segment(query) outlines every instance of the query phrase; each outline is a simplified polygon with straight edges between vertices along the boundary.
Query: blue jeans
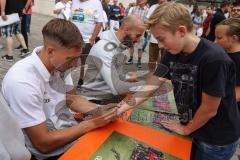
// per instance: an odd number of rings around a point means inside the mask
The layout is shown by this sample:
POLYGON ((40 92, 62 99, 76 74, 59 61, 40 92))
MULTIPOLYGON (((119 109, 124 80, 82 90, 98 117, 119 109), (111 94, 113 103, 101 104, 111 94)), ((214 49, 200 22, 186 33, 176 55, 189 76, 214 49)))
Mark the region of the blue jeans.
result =
POLYGON ((31 14, 26 14, 26 32, 29 33, 30 33, 31 17, 31 14))
POLYGON ((193 141, 193 154, 191 158, 193 160, 230 160, 234 153, 235 153, 238 143, 238 141, 235 142, 231 144, 221 146, 215 145, 211 145, 200 141, 194 140, 193 141))

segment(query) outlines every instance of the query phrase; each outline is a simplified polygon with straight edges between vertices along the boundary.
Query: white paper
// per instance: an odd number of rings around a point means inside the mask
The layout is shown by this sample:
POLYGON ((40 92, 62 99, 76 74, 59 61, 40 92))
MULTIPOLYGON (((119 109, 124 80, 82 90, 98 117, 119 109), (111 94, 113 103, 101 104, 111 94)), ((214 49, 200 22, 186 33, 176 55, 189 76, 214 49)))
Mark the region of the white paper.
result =
POLYGON ((0 17, 0 27, 1 27, 15 23, 19 21, 20 21, 20 19, 18 13, 12 13, 14 14, 6 15, 7 16, 7 20, 5 21, 3 20, 1 16, 0 17))

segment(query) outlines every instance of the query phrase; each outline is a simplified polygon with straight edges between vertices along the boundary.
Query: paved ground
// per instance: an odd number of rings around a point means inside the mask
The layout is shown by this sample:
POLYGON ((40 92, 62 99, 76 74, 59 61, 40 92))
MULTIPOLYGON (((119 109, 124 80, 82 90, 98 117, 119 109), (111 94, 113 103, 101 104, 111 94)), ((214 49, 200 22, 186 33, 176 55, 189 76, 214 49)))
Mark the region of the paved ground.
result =
MULTIPOLYGON (((42 40, 41 31, 42 28, 52 17, 45 16, 33 14, 32 18, 31 33, 29 36, 29 47, 31 50, 37 46, 41 45, 42 44, 42 40)), ((17 61, 21 59, 18 55, 21 52, 18 50, 14 50, 14 62, 10 62, 4 61, 0 59, 0 82, 1 82, 5 74, 9 68, 10 67, 17 61)), ((2 48, 4 49, 0 49, 0 54, 1 56, 5 54, 6 54, 6 48, 2 48)), ((0 43, 4 45, 2 46, 6 46, 5 43, 5 39, 2 37, 0 37, 0 43)), ((14 47, 18 46, 19 44, 14 37, 14 47)))
MULTIPOLYGON (((29 36, 29 46, 30 50, 31 50, 38 46, 42 45, 42 37, 41 32, 42 28, 49 20, 53 18, 54 17, 45 16, 37 14, 33 14, 32 16, 31 33, 29 36)), ((11 66, 16 62, 21 59, 18 55, 19 53, 19 51, 18 50, 14 50, 14 62, 7 62, 0 59, 0 85, 1 83, 3 78, 6 73, 11 66)), ((79 68, 75 70, 74 70, 72 75, 73 75, 75 85, 78 78, 79 72, 79 68)), ((148 58, 148 54, 145 52, 143 55, 143 62, 146 62, 148 58)), ((7 53, 6 52, 5 48, 1 49, 0 50, 0 56, 1 56, 7 53)), ((5 42, 4 38, 0 37, 0 44, 3 44, 5 47, 5 42)), ((15 39, 14 41, 14 45, 15 47, 18 46, 18 43, 15 39)), ((234 156, 232 160, 238 160, 237 156, 234 156)), ((240 151, 238 151, 238 155, 240 155, 240 151)), ((146 50, 148 50, 147 48, 146 50)), ((134 67, 133 65, 132 67, 134 67)), ((135 58, 136 60, 136 57, 135 58)))

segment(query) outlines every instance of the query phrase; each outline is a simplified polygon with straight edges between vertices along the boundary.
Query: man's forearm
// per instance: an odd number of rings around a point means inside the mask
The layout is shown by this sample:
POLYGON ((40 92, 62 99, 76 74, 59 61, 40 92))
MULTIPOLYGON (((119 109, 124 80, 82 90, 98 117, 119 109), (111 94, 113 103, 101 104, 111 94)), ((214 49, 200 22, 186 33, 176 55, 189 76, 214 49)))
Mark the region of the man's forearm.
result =
POLYGON ((120 107, 118 111, 118 114, 120 114, 134 107, 139 105, 145 101, 154 94, 155 91, 163 84, 165 80, 160 78, 156 76, 151 76, 146 82, 146 84, 138 91, 130 97, 126 99, 125 98, 125 102, 121 102, 124 104, 120 104, 120 107))
POLYGON ((74 89, 70 91, 66 94, 66 103, 68 107, 72 110, 76 112, 84 113, 96 108, 96 104, 92 103, 78 95, 77 94, 75 89, 74 89))
POLYGON ((98 36, 102 26, 102 22, 97 22, 95 26, 94 31, 91 37, 92 40, 95 40, 97 36, 98 36))
POLYGON ((0 0, 1 4, 1 15, 5 15, 5 12, 6 0, 0 0))
POLYGON ((45 122, 37 126, 36 126, 29 128, 24 129, 36 149, 40 151, 42 153, 49 153, 58 149, 72 142, 77 139, 81 136, 94 128, 94 124, 91 125, 91 123, 87 123, 87 120, 69 128, 59 129, 61 130, 52 131, 44 130, 47 129, 47 126, 45 122), (40 133, 34 134, 32 133, 38 131, 39 133, 39 129, 40 129, 41 129, 40 133), (38 129, 36 129, 35 127, 39 127, 40 128, 38 129))
POLYGON ((96 104, 92 103, 87 100, 83 98, 78 95, 70 94, 68 94, 67 97, 67 106, 72 110, 76 112, 82 113, 87 112, 95 108, 96 108, 96 104))

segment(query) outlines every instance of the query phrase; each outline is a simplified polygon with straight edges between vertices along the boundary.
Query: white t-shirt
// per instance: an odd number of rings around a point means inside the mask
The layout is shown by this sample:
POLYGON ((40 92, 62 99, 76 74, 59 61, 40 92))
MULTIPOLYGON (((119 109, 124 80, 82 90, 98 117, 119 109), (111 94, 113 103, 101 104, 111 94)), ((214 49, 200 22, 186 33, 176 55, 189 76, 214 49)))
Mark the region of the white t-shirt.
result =
MULTIPOLYGON (((148 20, 150 17, 158 6, 160 5, 158 4, 154 4, 156 5, 152 5, 149 9, 146 17, 147 17, 148 20)), ((155 37, 151 34, 151 36, 149 42, 151 43, 158 44, 158 43, 155 37)))
POLYGON ((82 2, 79 0, 73 0, 72 3, 72 22, 77 26, 81 33, 83 37, 83 39, 85 43, 89 43, 89 39, 90 39, 94 31, 96 23, 99 22, 103 22, 103 16, 102 11, 103 9, 101 4, 99 0, 87 0, 83 2, 82 2))
MULTIPOLYGON (((59 73, 50 74, 40 59, 37 54, 41 49, 43 47, 39 47, 33 50, 32 55, 20 61, 19 61, 10 68, 3 80, 2 87, 2 92, 5 99, 8 104, 15 115, 15 117, 19 124, 22 129, 29 127, 35 126, 42 123, 46 121, 48 125, 48 129, 51 131, 72 126, 77 124, 72 115, 66 106, 66 92, 71 90, 73 86, 71 75, 69 74, 66 76, 59 73)), ((37 159, 43 159, 51 156, 55 156, 61 154, 67 150, 72 144, 67 145, 55 151, 48 154, 43 154, 37 151, 33 146, 24 131, 26 145, 30 152, 35 155, 37 159)))
POLYGON ((69 19, 71 16, 71 3, 70 1, 67 3, 66 4, 60 1, 61 2, 56 3, 54 10, 61 9, 62 9, 62 12, 58 14, 57 13, 57 18, 69 20, 69 19))

